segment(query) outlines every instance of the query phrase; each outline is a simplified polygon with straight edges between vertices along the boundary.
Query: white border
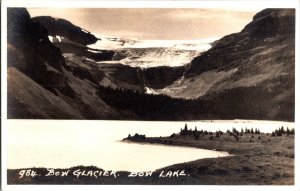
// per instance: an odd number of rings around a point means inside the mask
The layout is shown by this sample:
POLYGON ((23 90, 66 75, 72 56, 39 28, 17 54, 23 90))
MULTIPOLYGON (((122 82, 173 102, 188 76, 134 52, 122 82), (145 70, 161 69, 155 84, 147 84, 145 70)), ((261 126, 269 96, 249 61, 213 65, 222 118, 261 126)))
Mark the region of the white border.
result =
POLYGON ((300 154, 300 142, 299 138, 300 134, 300 130, 297 130, 297 125, 299 129, 299 126, 300 122, 299 119, 300 105, 299 100, 300 92, 300 77, 299 79, 300 72, 300 68, 299 63, 300 65, 299 54, 299 45, 300 41, 299 36, 300 32, 299 28, 300 18, 299 5, 300 7, 300 1, 298 1, 296 12, 296 27, 295 46, 295 52, 296 50, 295 59, 295 133, 296 131, 295 138, 295 185, 298 190, 300 190, 300 163, 300 158, 299 160, 300 154))
POLYGON ((2 158, 1 162, 2 172, 2 189, 5 190, 46 190, 65 190, 66 188, 74 190, 82 190, 87 188, 90 190, 99 190, 99 188, 107 190, 129 189, 134 190, 170 189, 174 190, 191 189, 213 190, 220 189, 235 191, 246 190, 290 190, 300 190, 300 176, 299 171, 300 143, 298 139, 300 135, 300 131, 296 128, 299 123, 298 116, 300 104, 297 101, 300 95, 298 91, 300 90, 299 77, 300 72, 299 63, 299 0, 277 0, 247 1, 165 1, 90 1, 71 0, 73 1, 53 0, 2 0, 1 4, 1 49, 2 53, 1 58, 1 63, 2 80, 1 89, 2 128, 1 138, 2 152, 2 158), (29 185, 23 186, 19 185, 15 186, 7 185, 6 169, 7 165, 7 111, 6 102, 7 104, 7 62, 6 64, 7 56, 7 30, 6 26, 7 22, 6 7, 46 7, 55 8, 53 7, 70 8, 124 8, 230 8, 234 7, 237 8, 241 6, 252 8, 264 7, 273 8, 296 8, 296 82, 295 91, 296 95, 295 107, 296 111, 295 120, 296 137, 295 142, 295 186, 221 186, 200 186, 196 185, 190 186, 138 186, 125 186, 113 185, 109 186, 91 185, 51 185, 47 186, 33 185, 29 185))
POLYGON ((233 0, 230 1, 226 0, 215 0, 211 1, 207 0, 199 1, 167 1, 133 1, 129 0, 117 1, 85 0, 87 1, 77 0, 28 0, 3 0, 2 3, 5 7, 35 7, 40 8, 44 7, 77 8, 121 8, 119 7, 126 8, 237 8, 243 6, 243 7, 252 8, 266 7, 271 8, 292 8, 296 7, 300 3, 296 0, 260 0, 262 1, 240 0, 241 1, 233 0))
POLYGON ((1 10, 1 184, 3 191, 7 181, 6 171, 7 165, 7 128, 6 130, 7 124, 7 92, 7 40, 7 25, 6 19, 7 21, 7 15, 6 10, 2 3, 1 10))

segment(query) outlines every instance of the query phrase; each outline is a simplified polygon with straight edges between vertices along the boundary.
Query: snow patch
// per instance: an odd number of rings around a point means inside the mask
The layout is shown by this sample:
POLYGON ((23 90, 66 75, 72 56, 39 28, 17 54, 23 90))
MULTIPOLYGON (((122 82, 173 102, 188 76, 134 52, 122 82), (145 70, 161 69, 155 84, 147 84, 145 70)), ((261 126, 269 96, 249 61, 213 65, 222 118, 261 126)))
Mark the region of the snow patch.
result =
POLYGON ((110 87, 114 89, 118 88, 116 87, 118 86, 111 81, 111 80, 106 77, 104 77, 99 83, 99 85, 106 87, 110 87))
POLYGON ((51 43, 52 41, 53 43, 53 37, 52 36, 48 36, 48 37, 51 43))
POLYGON ((201 51, 189 50, 175 50, 171 48, 154 48, 142 52, 134 51, 126 53, 129 56, 121 60, 121 62, 127 65, 134 67, 139 67, 144 68, 162 66, 169 66, 173 67, 186 65, 186 64, 190 63, 192 59, 201 54, 201 51))
POLYGON ((98 40, 95 44, 89 45, 88 46, 89 48, 100 49, 110 49, 131 48, 158 48, 156 47, 165 48, 171 48, 185 50, 196 50, 205 51, 212 47, 211 46, 210 43, 214 42, 216 40, 221 39, 218 37, 209 38, 194 40, 147 40, 129 39, 113 37, 103 36, 95 34, 94 34, 96 37, 101 39, 102 40, 98 40))
POLYGON ((145 93, 148 94, 157 95, 160 94, 153 89, 148 87, 145 87, 145 93))
POLYGON ((84 57, 83 58, 87 61, 95 62, 95 60, 90 58, 84 57))
POLYGON ((103 53, 99 50, 94 50, 88 49, 88 52, 97 53, 103 53))
POLYGON ((94 34, 99 40, 94 44, 86 46, 93 49, 107 50, 111 50, 120 51, 124 55, 125 53, 126 57, 118 62, 128 65, 134 67, 139 67, 144 68, 162 66, 169 66, 173 67, 178 66, 182 66, 190 63, 193 58, 208 50, 212 47, 210 43, 214 42, 215 40, 219 39, 218 37, 202 39, 194 40, 147 40, 129 39, 114 37, 112 37, 94 34))

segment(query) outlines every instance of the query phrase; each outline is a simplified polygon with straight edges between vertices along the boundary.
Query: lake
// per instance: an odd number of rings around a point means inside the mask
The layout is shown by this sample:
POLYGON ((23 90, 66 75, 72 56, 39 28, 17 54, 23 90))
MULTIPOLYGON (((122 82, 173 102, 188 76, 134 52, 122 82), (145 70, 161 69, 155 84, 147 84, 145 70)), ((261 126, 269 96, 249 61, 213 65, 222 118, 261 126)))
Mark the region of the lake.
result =
MULTIPOLYGON (((90 166, 91 165, 107 170, 146 171, 151 171, 174 164, 191 161, 204 158, 211 158, 228 156, 228 153, 187 147, 169 146, 154 144, 143 144, 123 142, 121 140, 130 134, 134 135, 135 133, 144 134, 148 137, 169 136, 173 133, 178 133, 184 126, 185 122, 158 122, 114 121, 54 120, 8 120, 8 168, 11 169, 36 167, 59 168, 67 168, 80 165, 90 166)), ((239 120, 222 120, 212 121, 196 121, 188 122, 188 127, 193 129, 196 125, 198 130, 203 129, 213 131, 220 130, 225 131, 234 127, 238 129, 246 127, 249 128, 259 128, 261 132, 270 132, 282 126, 292 128, 294 128, 294 123, 285 122, 263 121, 239 120)))

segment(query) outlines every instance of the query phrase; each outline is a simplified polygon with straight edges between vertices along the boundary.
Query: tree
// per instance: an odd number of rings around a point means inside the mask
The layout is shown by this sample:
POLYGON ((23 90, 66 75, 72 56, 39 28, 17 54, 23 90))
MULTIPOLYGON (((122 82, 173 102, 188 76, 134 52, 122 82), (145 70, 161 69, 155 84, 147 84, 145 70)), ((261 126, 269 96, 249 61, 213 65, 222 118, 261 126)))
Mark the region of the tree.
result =
POLYGON ((286 132, 286 133, 288 137, 291 133, 290 128, 289 130, 288 126, 286 132))
POLYGON ((219 130, 220 137, 222 134, 223 136, 223 132, 219 130))
POLYGON ((243 127, 240 132, 240 136, 243 136, 244 132, 243 127))
POLYGON ((187 131, 188 129, 187 123, 185 123, 184 131, 187 131))
POLYGON ((271 137, 275 137, 275 133, 273 131, 271 137))
POLYGON ((276 137, 277 136, 282 136, 282 135, 284 131, 283 126, 280 128, 277 129, 279 130, 275 130, 276 137))
POLYGON ((232 128, 232 133, 238 135, 239 135, 239 132, 235 129, 237 128, 232 128))
POLYGON ((239 136, 238 135, 234 135, 235 138, 238 143, 239 140, 239 136))
POLYGON ((250 132, 250 131, 246 126, 245 128, 245 134, 251 133, 250 132))
POLYGON ((197 130, 197 126, 195 126, 195 130, 193 131, 198 132, 197 130))
POLYGON ((291 135, 295 135, 295 130, 294 127, 291 131, 291 135))

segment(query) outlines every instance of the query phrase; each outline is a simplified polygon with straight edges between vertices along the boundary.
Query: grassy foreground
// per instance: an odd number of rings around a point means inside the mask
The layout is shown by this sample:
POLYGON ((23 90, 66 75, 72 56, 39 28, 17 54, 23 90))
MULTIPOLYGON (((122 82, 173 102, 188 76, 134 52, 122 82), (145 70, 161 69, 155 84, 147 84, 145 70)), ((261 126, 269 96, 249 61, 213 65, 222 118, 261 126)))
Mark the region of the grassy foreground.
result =
POLYGON ((248 129, 240 131, 233 129, 232 131, 222 132, 220 131, 212 133, 212 132, 183 129, 179 134, 173 134, 169 137, 144 138, 138 135, 125 139, 131 141, 163 144, 181 146, 187 146, 212 150, 221 151, 226 151, 232 155, 228 157, 224 157, 208 159, 203 159, 185 163, 178 164, 165 168, 166 170, 179 169, 186 169, 190 175, 184 182, 188 184, 192 183, 196 184, 239 185, 290 185, 294 184, 294 130, 284 130, 283 127, 271 133, 261 133, 257 130, 248 129))
POLYGON ((183 129, 179 134, 173 134, 168 137, 156 137, 148 138, 142 135, 129 136, 125 141, 159 144, 182 146, 186 146, 228 152, 232 156, 226 157, 202 159, 190 162, 177 164, 157 170, 146 176, 146 173, 134 176, 129 172, 116 172, 116 174, 109 171, 103 176, 104 170, 94 167, 88 167, 80 166, 67 169, 54 169, 59 175, 44 176, 50 172, 43 168, 33 168, 29 170, 36 172, 36 176, 31 176, 31 174, 21 169, 8 170, 8 184, 187 184, 210 185, 294 185, 294 134, 278 131, 272 134, 268 134, 257 132, 234 131, 222 132, 212 132, 183 129), (69 171, 67 177, 60 174, 64 171, 69 171), (178 170, 184 174, 183 176, 178 176, 178 170), (166 172, 171 172, 171 176, 166 176, 166 172), (20 178, 20 173, 24 173, 22 178, 20 178), (83 171, 85 173, 77 175, 83 171), (97 175, 91 174, 97 172, 97 175))

